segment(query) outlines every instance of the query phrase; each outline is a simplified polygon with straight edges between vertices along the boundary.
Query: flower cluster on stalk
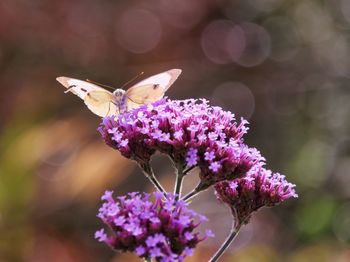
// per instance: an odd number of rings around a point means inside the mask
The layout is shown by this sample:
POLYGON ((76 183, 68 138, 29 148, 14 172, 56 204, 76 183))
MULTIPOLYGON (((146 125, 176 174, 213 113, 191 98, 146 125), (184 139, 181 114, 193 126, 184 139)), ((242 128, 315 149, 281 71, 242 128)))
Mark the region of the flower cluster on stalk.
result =
POLYGON ((118 150, 126 157, 136 160, 141 166, 149 162, 152 155, 157 151, 168 155, 176 164, 186 166, 188 168, 199 167, 200 171, 201 187, 206 188, 220 181, 242 177, 256 164, 265 161, 258 150, 247 146, 243 141, 243 136, 248 132, 247 121, 242 119, 238 122, 233 114, 218 107, 211 107, 206 99, 171 100, 163 99, 150 106, 143 106, 125 113, 116 118, 112 117, 104 118, 99 130, 108 145, 118 150))
MULTIPOLYGON (((234 226, 227 241, 232 241, 242 225, 248 223, 252 213, 265 206, 270 207, 297 196, 293 185, 286 180, 285 176, 271 171, 265 168, 265 160, 257 149, 246 145, 243 138, 248 129, 248 122, 242 118, 238 121, 232 113, 223 110, 219 107, 210 106, 206 99, 175 100, 163 99, 147 106, 142 106, 119 115, 104 118, 98 130, 107 144, 120 152, 125 157, 137 161, 146 175, 159 191, 153 195, 134 193, 113 199, 110 191, 106 192, 102 198, 105 202, 100 209, 98 215, 113 233, 107 235, 103 229, 96 232, 95 236, 98 240, 106 243, 116 250, 134 252, 143 259, 154 259, 158 261, 181 261, 192 252, 196 245, 212 234, 201 237, 193 230, 205 219, 189 209, 184 201, 180 200, 182 178, 193 168, 198 167, 200 179, 199 185, 182 199, 188 200, 199 192, 214 185, 217 198, 230 206, 234 219, 234 226), (167 194, 154 176, 149 160, 157 151, 169 156, 177 169, 177 176, 175 186, 175 194, 167 194), (154 201, 149 200, 153 197, 154 201)), ((210 261, 217 261, 231 242, 225 242, 210 261)))
POLYGON ((189 209, 184 201, 177 201, 172 193, 165 196, 157 191, 151 195, 145 193, 141 194, 136 192, 130 193, 126 196, 119 196, 116 201, 112 196, 112 191, 106 191, 102 198, 104 202, 102 206, 99 210, 98 217, 110 228, 111 234, 107 235, 103 229, 96 231, 95 236, 99 241, 104 242, 114 249, 119 251, 128 252, 134 252, 140 257, 146 259, 154 259, 157 261, 182 261, 186 256, 190 255, 197 244, 213 234, 208 230, 206 236, 200 237, 198 232, 193 232, 206 218, 189 209), (153 196, 154 200, 150 201, 153 196))
POLYGON ((228 205, 232 210, 232 212, 238 224, 247 223, 252 213, 263 207, 269 207, 274 206, 292 197, 298 197, 294 189, 295 185, 286 181, 285 176, 278 173, 274 173, 270 170, 268 170, 261 166, 256 165, 249 171, 245 177, 236 179, 229 181, 223 181, 216 184, 215 187, 217 198, 228 205))

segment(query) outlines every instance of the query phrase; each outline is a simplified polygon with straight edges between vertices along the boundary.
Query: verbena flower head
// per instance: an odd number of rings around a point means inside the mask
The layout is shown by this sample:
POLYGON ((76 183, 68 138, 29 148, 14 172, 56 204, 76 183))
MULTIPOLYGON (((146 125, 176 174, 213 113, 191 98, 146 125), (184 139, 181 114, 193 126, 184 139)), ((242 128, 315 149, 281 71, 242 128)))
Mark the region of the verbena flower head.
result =
POLYGON ((290 198, 294 197, 294 198, 298 197, 294 189, 295 185, 286 181, 285 176, 278 173, 272 173, 272 171, 266 169, 260 165, 255 165, 248 173, 246 177, 237 179, 230 181, 223 181, 216 184, 215 188, 218 199, 229 205, 238 224, 247 223, 252 213, 253 212, 264 206, 269 207, 274 206, 290 198))
POLYGON ((134 252, 141 258, 151 258, 157 261, 182 261, 186 256, 191 255, 193 249, 200 242, 208 237, 212 236, 209 230, 205 237, 200 237, 198 232, 193 232, 206 217, 197 214, 193 211, 187 208, 187 204, 183 201, 176 201, 173 194, 168 194, 166 200, 163 194, 158 192, 151 194, 130 193, 126 196, 121 196, 114 200, 111 191, 106 191, 102 198, 104 202, 102 206, 99 210, 98 216, 104 223, 108 225, 112 233, 107 235, 103 228, 95 233, 95 238, 102 242, 104 242, 117 251, 128 252, 134 252), (154 201, 149 200, 152 195, 154 197, 154 201))
POLYGON ((115 117, 108 117, 104 118, 99 130, 107 144, 121 152, 125 157, 133 159, 141 164, 149 162, 152 155, 157 151, 166 154, 177 164, 188 168, 198 166, 200 170, 200 176, 203 187, 207 187, 219 181, 242 177, 254 165, 264 160, 257 149, 249 147, 243 143, 243 137, 248 129, 246 120, 242 118, 239 123, 233 114, 223 110, 219 107, 211 107, 206 99, 170 100, 163 99, 150 106, 143 106, 115 117))

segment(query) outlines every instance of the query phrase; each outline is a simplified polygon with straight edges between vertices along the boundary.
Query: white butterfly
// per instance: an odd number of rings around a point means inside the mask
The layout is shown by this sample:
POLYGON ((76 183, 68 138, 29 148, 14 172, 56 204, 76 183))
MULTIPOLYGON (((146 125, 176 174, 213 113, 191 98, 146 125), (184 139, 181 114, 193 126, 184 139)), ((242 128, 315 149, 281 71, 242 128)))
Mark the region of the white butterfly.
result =
POLYGON ((55 79, 68 89, 66 92, 71 92, 80 97, 91 111, 95 114, 102 117, 115 115, 116 116, 131 109, 139 107, 144 104, 148 105, 162 98, 167 90, 175 81, 181 73, 181 69, 172 69, 167 71, 150 77, 137 83, 126 91, 122 89, 116 89, 113 93, 93 83, 72 78, 66 77, 58 77, 55 79))

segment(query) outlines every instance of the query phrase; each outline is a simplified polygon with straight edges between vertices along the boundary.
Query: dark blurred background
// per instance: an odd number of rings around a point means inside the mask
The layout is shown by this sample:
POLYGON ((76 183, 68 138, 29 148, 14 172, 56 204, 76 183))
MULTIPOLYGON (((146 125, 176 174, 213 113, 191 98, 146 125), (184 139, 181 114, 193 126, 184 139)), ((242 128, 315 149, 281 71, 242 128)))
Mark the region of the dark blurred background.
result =
MULTIPOLYGON (((117 195, 136 190, 149 191, 153 190, 136 165, 105 145, 96 130, 100 119, 91 113, 76 96, 63 93, 64 89, 54 79, 61 75, 93 80, 119 87, 143 70, 147 76, 173 68, 183 68, 183 74, 166 94, 173 99, 206 97, 214 105, 218 105, 248 119, 251 124, 246 143, 259 149, 267 159, 267 168, 286 174, 289 180, 297 185, 299 199, 290 201, 272 209, 265 209, 255 215, 249 225, 244 229, 222 261, 286 261, 293 262, 316 261, 350 262, 350 120, 350 0, 306 1, 270 0, 216 0, 82 1, 55 0, 51 1, 1 0, 0 6, 0 261, 139 261, 133 254, 119 255, 93 239, 94 232, 104 225, 96 217, 101 195, 105 189, 114 189, 117 195)), ((203 243, 188 261, 204 261, 213 254, 230 230, 231 218, 229 211, 216 201, 211 189, 195 200, 192 206, 209 217, 208 227, 216 233, 216 238, 203 243)), ((161 155, 154 158, 155 169, 162 183, 171 191, 174 176, 170 165, 161 155)), ((198 177, 194 171, 185 182, 185 190, 190 190, 198 177)))

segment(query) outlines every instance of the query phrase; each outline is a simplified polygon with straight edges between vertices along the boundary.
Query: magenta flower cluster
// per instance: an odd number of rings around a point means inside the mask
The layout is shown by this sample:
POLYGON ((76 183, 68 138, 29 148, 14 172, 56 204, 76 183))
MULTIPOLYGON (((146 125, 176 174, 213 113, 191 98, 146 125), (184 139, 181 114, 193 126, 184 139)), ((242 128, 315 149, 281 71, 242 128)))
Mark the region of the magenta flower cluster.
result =
POLYGON ((232 113, 223 110, 219 107, 210 106, 206 99, 171 100, 163 99, 148 106, 142 106, 114 117, 105 117, 99 128, 101 134, 107 144, 128 158, 137 161, 146 175, 159 191, 153 195, 134 193, 113 200, 111 192, 107 191, 102 198, 105 202, 101 208, 98 215, 109 227, 113 233, 108 236, 103 229, 96 232, 95 237, 117 250, 134 252, 143 259, 161 261, 181 261, 190 254, 198 243, 211 235, 210 231, 202 238, 194 230, 205 218, 188 209, 186 203, 181 200, 181 186, 184 176, 192 169, 198 166, 200 183, 182 199, 187 201, 210 186, 214 185, 217 198, 230 206, 234 219, 231 234, 210 261, 217 261, 238 232, 240 227, 248 222, 253 212, 263 207, 270 207, 297 196, 293 184, 287 182, 284 175, 265 169, 265 160, 258 150, 245 144, 243 138, 248 129, 246 120, 242 119, 238 121, 232 113), (174 189, 175 195, 166 193, 154 175, 150 163, 151 158, 157 151, 167 155, 175 165, 177 175, 174 189), (155 201, 149 201, 153 196, 155 201))
POLYGON ((194 232, 201 222, 207 219, 204 216, 198 215, 193 211, 189 209, 184 201, 176 201, 174 194, 168 194, 165 199, 162 193, 156 192, 151 195, 145 193, 141 194, 136 192, 130 193, 126 196, 119 196, 115 201, 112 196, 112 191, 106 191, 102 198, 104 202, 102 206, 99 210, 98 217, 110 228, 111 234, 108 236, 103 229, 96 232, 95 236, 99 241, 104 242, 114 249, 119 251, 128 252, 134 252, 140 257, 146 259, 153 259, 156 261, 182 261, 186 256, 191 255, 192 251, 198 243, 207 238, 212 236, 211 232, 207 231, 206 236, 200 237, 198 232, 194 232))
POLYGON ((216 194, 219 200, 229 205, 232 211, 237 223, 241 224, 243 223, 247 223, 252 213, 263 207, 269 207, 274 206, 290 198, 294 198, 298 197, 294 189, 295 185, 286 181, 285 176, 278 173, 274 173, 270 170, 268 170, 261 166, 256 165, 249 171, 245 177, 229 181, 224 181, 220 182, 215 185, 216 194))
POLYGON ((135 160, 141 165, 149 162, 152 155, 157 151, 168 155, 176 164, 191 168, 198 166, 200 170, 201 185, 202 189, 210 186, 220 181, 242 177, 255 165, 264 161, 258 150, 247 146, 243 142, 243 136, 248 132, 247 121, 242 118, 239 123, 232 113, 223 110, 219 107, 211 107, 206 99, 170 100, 163 99, 150 106, 143 106, 121 115, 117 118, 111 117, 104 118, 99 130, 107 144, 121 152, 124 156, 135 160))

